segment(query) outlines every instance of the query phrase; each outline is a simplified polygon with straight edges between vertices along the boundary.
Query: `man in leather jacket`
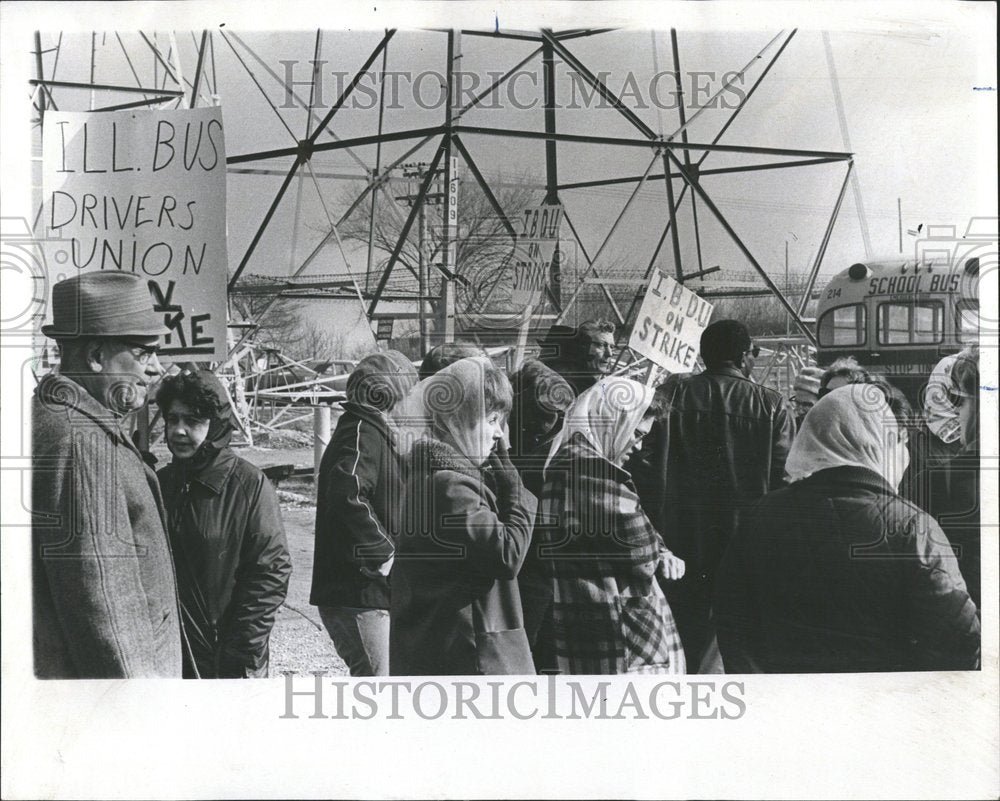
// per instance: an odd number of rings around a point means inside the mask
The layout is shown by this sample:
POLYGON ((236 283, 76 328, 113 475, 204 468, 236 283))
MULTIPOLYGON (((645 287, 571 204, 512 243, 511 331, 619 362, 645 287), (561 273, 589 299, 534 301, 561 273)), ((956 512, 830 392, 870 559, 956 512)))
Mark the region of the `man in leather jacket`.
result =
POLYGON ((769 491, 783 486, 784 465, 794 434, 794 419, 780 394, 750 380, 753 361, 759 351, 742 322, 722 319, 706 327, 700 342, 705 371, 697 375, 672 375, 658 387, 664 411, 650 435, 643 465, 634 468, 644 508, 665 539, 666 546, 688 566, 684 578, 664 587, 681 635, 690 672, 722 672, 710 616, 715 574, 740 512, 769 491))

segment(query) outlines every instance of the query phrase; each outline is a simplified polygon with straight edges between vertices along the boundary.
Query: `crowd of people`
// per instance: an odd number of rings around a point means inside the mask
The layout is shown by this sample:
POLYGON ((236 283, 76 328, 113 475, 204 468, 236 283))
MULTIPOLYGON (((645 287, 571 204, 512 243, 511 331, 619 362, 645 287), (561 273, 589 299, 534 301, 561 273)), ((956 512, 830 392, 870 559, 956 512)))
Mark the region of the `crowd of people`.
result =
MULTIPOLYGON (((343 411, 319 467, 311 599, 336 649, 354 676, 807 672, 973 669, 979 666, 978 357, 974 350, 952 356, 935 371, 919 414, 895 387, 850 361, 801 371, 791 402, 751 378, 759 350, 743 322, 719 319, 701 337, 702 372, 671 376, 655 387, 614 374, 615 326, 599 320, 550 329, 538 353, 509 376, 475 346, 453 342, 432 348, 418 368, 397 351, 379 351, 361 360, 348 379, 343 411)), ((166 676, 230 678, 268 675, 270 633, 292 569, 276 494, 262 472, 229 449, 233 423, 226 390, 210 371, 187 369, 162 379, 155 348, 163 327, 140 280, 124 273, 91 273, 54 285, 53 322, 42 330, 60 345, 60 371, 40 380, 34 403, 34 635, 36 676, 58 678, 166 676), (155 474, 122 426, 126 415, 142 406, 153 381, 172 461, 155 474)))

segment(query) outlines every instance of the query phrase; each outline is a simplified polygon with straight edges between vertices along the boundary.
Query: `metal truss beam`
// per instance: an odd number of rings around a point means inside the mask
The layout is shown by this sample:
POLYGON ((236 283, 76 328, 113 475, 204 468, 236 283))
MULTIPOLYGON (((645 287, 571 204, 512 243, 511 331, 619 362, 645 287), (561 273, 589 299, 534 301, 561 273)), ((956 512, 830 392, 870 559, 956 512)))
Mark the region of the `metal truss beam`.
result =
POLYGON ((303 148, 299 146, 234 155, 227 158, 227 165, 294 156, 298 156, 304 149, 312 153, 338 150, 374 144, 380 141, 384 143, 388 142, 425 137, 431 138, 444 132, 444 126, 433 126, 422 128, 384 133, 381 137, 377 135, 372 135, 318 144, 314 144, 311 148, 303 148))
POLYGON ((404 224, 392 253, 388 261, 371 300, 368 310, 369 316, 374 312, 385 288, 392 271, 426 196, 438 166, 446 149, 443 138, 424 177, 417 195, 404 224))
POLYGON ((125 93, 152 95, 156 94, 167 95, 173 98, 184 97, 186 91, 182 90, 161 89, 81 82, 34 79, 29 79, 29 84, 35 86, 39 85, 48 88, 61 88, 84 89, 95 91, 115 91, 125 93))
POLYGON ((325 116, 318 124, 316 130, 306 139, 310 144, 314 144, 320 133, 325 129, 375 61, 392 38, 396 32, 396 29, 389 29, 358 71, 350 83, 344 90, 341 95, 325 116))
POLYGON ((835 151, 824 151, 732 145, 724 145, 694 142, 670 142, 660 139, 634 139, 589 135, 558 133, 553 134, 537 131, 498 128, 483 126, 458 125, 453 131, 461 135, 466 134, 561 141, 570 143, 612 145, 616 146, 673 150, 688 150, 765 155, 779 157, 823 158, 833 161, 845 161, 853 157, 854 153, 835 151))
POLYGON ((802 320, 801 316, 767 274, 763 267, 757 260, 697 180, 688 174, 682 164, 672 152, 667 151, 667 155, 692 189, 713 215, 757 272, 761 277, 768 288, 791 316, 805 336, 816 346, 815 336, 806 323, 802 320))
MULTIPOLYGON (((460 32, 464 35, 489 38, 538 42, 543 42, 543 37, 536 32, 507 30, 502 29, 492 30, 484 30, 464 29, 460 32)), ((573 30, 555 33, 554 37, 560 41, 564 41, 596 35, 617 30, 616 28, 598 28, 594 29, 573 30)))
POLYGON ((633 110, 623 103, 621 99, 615 94, 598 78, 556 38, 552 34, 551 30, 542 29, 542 37, 568 65, 596 89, 599 94, 606 100, 634 126, 642 133, 650 138, 656 138, 656 133, 637 116, 633 110))
POLYGON ((798 310, 800 316, 804 313, 809 300, 828 245, 846 193, 853 166, 853 160, 847 162, 847 170, 830 218, 819 247, 815 261, 811 268, 798 310))

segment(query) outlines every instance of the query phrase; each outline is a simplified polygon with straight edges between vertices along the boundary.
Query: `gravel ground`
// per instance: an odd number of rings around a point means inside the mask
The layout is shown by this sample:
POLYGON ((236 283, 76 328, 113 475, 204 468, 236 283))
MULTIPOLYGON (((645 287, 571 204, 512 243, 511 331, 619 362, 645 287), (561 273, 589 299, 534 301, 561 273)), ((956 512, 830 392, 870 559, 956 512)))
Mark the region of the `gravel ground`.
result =
MULTIPOLYGON (((347 667, 338 655, 319 617, 318 610, 309 604, 312 568, 315 516, 315 490, 311 480, 287 479, 281 482, 278 489, 293 568, 287 599, 279 610, 271 637, 271 676, 287 673, 302 674, 318 671, 331 675, 348 675, 347 667)), ((273 449, 255 447, 238 449, 237 454, 259 466, 294 464, 298 467, 312 466, 313 448, 273 449)))
POLYGON ((317 609, 309 604, 309 594, 312 574, 313 532, 315 520, 315 506, 286 503, 282 501, 282 510, 293 567, 288 596, 279 611, 271 637, 271 676, 277 676, 286 673, 305 674, 321 670, 328 675, 347 675, 348 671, 321 623, 317 609))

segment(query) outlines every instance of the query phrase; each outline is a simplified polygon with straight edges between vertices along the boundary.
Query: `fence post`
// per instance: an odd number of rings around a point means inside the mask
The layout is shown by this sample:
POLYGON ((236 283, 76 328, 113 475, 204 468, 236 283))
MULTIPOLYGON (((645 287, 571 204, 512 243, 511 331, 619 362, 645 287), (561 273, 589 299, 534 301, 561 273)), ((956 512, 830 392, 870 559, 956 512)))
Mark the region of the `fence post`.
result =
POLYGON ((320 466, 323 455, 331 435, 331 407, 326 404, 314 406, 314 484, 318 492, 320 466))

